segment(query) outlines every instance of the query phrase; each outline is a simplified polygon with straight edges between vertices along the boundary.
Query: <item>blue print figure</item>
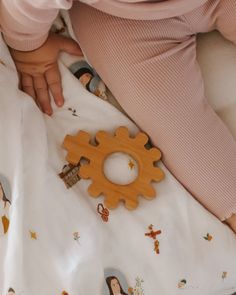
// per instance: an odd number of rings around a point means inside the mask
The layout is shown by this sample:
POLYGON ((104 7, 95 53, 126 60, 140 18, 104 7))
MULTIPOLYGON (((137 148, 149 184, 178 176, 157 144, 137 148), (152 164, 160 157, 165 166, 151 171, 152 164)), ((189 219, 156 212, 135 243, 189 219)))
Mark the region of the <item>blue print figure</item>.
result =
POLYGON ((80 60, 80 61, 73 63, 69 68, 73 75, 78 78, 78 79, 87 90, 97 96, 101 98, 107 100, 106 87, 104 83, 94 69, 84 60, 80 60))
POLYGON ((10 220, 9 222, 8 214, 9 208, 11 204, 10 197, 11 192, 10 191, 10 186, 8 181, 5 177, 0 174, 0 235, 5 234, 7 233, 9 226, 10 220))

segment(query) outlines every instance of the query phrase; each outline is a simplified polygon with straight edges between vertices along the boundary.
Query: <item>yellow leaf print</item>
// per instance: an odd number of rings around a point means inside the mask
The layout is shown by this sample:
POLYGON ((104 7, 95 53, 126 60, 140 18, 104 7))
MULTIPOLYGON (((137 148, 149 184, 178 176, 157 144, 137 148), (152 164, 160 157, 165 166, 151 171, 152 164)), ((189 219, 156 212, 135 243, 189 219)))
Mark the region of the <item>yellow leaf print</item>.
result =
POLYGON ((37 233, 35 232, 30 231, 31 240, 32 239, 37 240, 37 233))
POLYGON ((8 230, 9 226, 9 222, 10 223, 8 218, 4 215, 2 218, 2 222, 4 231, 4 234, 6 234, 8 230))
POLYGON ((130 170, 132 170, 135 165, 132 161, 133 160, 129 160, 128 167, 129 165, 130 170))

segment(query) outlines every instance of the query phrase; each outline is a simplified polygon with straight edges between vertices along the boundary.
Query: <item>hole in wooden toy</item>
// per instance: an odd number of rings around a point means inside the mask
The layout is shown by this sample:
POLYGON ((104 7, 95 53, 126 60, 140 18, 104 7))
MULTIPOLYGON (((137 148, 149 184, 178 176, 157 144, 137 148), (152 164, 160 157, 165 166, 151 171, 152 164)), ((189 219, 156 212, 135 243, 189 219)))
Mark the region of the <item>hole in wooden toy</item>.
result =
POLYGON ((111 182, 115 184, 122 185, 126 185, 131 183, 137 178, 138 174, 138 164, 136 160, 128 154, 120 152, 116 152, 109 155, 108 155, 103 164, 103 169, 105 177, 111 182))
POLYGON ((82 157, 81 156, 80 163, 81 164, 86 164, 90 163, 90 160, 88 158, 82 157))

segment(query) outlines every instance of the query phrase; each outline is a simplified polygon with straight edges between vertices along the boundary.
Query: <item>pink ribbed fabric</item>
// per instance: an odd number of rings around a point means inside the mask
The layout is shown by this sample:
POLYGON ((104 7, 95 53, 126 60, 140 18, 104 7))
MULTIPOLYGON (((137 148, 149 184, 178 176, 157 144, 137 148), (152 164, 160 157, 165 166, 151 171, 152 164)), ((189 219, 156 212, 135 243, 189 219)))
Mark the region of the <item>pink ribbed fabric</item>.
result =
MULTIPOLYGON (((47 38, 49 29, 58 13, 59 9, 70 9, 74 1, 72 0, 39 0, 35 1, 31 0, 0 0, 0 30, 3 32, 5 40, 9 46, 19 50, 27 51, 35 49, 41 46, 47 38)), ((94 7, 95 8, 115 16, 131 19, 158 19, 172 17, 180 15, 190 11, 203 4, 206 0, 80 0, 83 2, 94 7)))
POLYGON ((108 86, 126 112, 137 124, 144 131, 148 133, 154 145, 161 149, 163 162, 169 170, 200 203, 221 220, 227 218, 236 212, 236 141, 228 129, 210 106, 204 94, 204 84, 199 66, 196 59, 196 33, 210 31, 216 28, 221 31, 224 36, 236 44, 236 0, 208 0, 204 5, 179 17, 155 20, 130 20, 109 15, 82 3, 76 3, 71 11, 73 26, 80 44, 89 61, 108 86))

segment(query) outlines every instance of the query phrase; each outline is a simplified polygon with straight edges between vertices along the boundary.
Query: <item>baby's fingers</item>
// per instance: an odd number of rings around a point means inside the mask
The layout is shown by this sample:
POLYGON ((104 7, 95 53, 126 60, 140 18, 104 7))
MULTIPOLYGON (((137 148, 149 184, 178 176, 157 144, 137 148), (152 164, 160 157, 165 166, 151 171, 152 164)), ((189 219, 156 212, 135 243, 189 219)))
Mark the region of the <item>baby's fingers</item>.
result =
POLYGON ((55 65, 53 67, 46 71, 45 76, 49 87, 55 102, 57 106, 62 106, 64 102, 63 94, 62 92, 61 77, 59 69, 57 63, 55 63, 55 65))
POLYGON ((42 109, 42 111, 49 115, 52 115, 52 108, 50 102, 50 97, 49 95, 47 82, 44 76, 42 75, 38 75, 40 76, 34 76, 33 79, 34 88, 36 93, 36 99, 37 101, 40 105, 42 109))
POLYGON ((34 90, 33 79, 30 75, 23 73, 21 73, 21 89, 26 93, 31 96, 34 100, 36 99, 36 95, 34 90))

